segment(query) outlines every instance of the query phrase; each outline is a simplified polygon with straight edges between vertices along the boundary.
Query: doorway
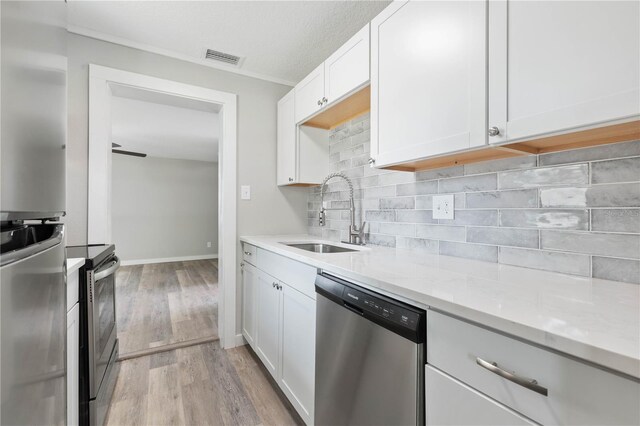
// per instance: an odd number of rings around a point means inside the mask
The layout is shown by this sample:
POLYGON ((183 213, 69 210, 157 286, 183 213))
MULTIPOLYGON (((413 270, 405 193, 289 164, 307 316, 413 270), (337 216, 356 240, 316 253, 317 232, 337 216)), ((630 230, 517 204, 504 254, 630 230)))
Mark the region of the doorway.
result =
MULTIPOLYGON (((114 163, 112 155, 112 142, 121 146, 116 149, 140 152, 140 148, 130 143, 126 145, 113 140, 111 127, 115 95, 133 91, 144 92, 149 99, 157 100, 167 96, 186 104, 206 105, 218 114, 219 127, 218 160, 218 213, 217 258, 175 259, 175 256, 152 257, 153 262, 143 262, 150 259, 138 259, 139 265, 123 268, 121 279, 132 280, 132 286, 144 286, 145 274, 160 277, 164 287, 179 284, 182 276, 183 288, 200 286, 199 290, 210 296, 215 296, 217 309, 217 324, 208 324, 217 329, 217 333, 204 338, 219 338, 222 348, 230 348, 242 343, 236 334, 236 240, 236 95, 92 64, 89 68, 89 172, 88 244, 114 243, 114 212, 113 184, 114 163), (157 264, 157 259, 170 261, 157 264), (211 271, 216 267, 217 277, 211 271)), ((148 349, 158 345, 170 345, 177 343, 161 331, 170 326, 165 316, 164 320, 158 321, 156 335, 146 338, 148 349)), ((166 226, 181 227, 179 223, 166 223, 166 226)), ((212 308, 204 316, 215 314, 212 308)), ((175 318, 180 321, 180 314, 176 313, 175 318)), ((191 301, 196 296, 187 296, 191 301)))
POLYGON ((111 112, 112 168, 112 237, 122 264, 116 278, 116 316, 120 355, 122 359, 164 350, 169 347, 192 345, 217 340, 218 276, 217 258, 218 234, 218 150, 220 127, 219 105, 115 84, 112 88, 111 112))

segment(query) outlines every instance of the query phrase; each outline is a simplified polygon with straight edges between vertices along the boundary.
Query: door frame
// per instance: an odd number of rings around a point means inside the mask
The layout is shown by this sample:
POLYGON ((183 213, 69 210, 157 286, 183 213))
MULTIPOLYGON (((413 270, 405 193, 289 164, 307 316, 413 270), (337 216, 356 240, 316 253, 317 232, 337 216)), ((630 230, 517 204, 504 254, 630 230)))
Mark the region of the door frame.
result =
POLYGON ((112 173, 111 150, 111 86, 120 85, 213 103, 220 107, 221 132, 219 145, 218 228, 218 248, 219 260, 218 279, 220 296, 218 302, 218 330, 222 348, 230 348, 242 344, 236 333, 236 312, 237 200, 236 188, 237 182, 237 94, 229 93, 102 66, 89 64, 89 139, 88 168, 88 229, 87 238, 88 244, 99 244, 112 243, 112 204, 111 191, 112 173))

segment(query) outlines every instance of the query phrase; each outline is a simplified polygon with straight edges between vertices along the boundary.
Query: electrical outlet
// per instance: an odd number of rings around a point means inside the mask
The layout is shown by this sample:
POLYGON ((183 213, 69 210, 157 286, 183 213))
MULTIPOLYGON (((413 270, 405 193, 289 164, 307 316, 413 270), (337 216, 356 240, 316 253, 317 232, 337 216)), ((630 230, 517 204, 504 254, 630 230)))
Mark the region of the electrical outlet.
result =
POLYGON ((212 247, 212 243, 211 242, 207 242, 207 248, 211 248, 212 247))
POLYGON ((433 195, 433 204, 432 217, 435 219, 454 219, 454 195, 433 195))
POLYGON ((241 186, 241 199, 244 200, 250 200, 251 198, 251 187, 248 185, 245 185, 241 186))

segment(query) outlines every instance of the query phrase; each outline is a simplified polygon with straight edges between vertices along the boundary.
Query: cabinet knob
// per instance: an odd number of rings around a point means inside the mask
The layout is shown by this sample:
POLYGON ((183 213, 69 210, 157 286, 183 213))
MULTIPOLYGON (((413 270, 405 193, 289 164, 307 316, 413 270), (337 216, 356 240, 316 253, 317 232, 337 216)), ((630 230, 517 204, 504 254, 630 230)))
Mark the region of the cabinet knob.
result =
POLYGON ((328 101, 329 100, 325 97, 322 98, 322 103, 327 103, 328 101))
POLYGON ((242 267, 244 267, 245 263, 244 265, 244 262, 241 262, 240 265, 242 267))
POLYGON ((275 282, 273 282, 272 285, 273 288, 276 288, 278 284, 275 282))
POLYGON ((375 159, 371 157, 370 159, 369 157, 368 163, 372 166, 374 165, 376 161, 375 159))
POLYGON ((317 105, 321 106, 322 104, 322 100, 318 100, 317 103, 317 105))
POLYGON ((490 127, 488 131, 488 134, 490 137, 494 137, 500 135, 500 131, 498 127, 494 126, 492 127, 490 127))
POLYGON ((289 182, 293 182, 294 179, 291 177, 288 178, 289 182))

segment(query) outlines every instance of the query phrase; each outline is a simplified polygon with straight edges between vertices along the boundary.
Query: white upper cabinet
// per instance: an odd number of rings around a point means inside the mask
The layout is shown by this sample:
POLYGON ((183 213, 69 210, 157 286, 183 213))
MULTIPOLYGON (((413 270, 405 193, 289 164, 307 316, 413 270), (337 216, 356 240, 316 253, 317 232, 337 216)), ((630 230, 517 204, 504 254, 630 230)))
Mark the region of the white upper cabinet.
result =
POLYGON ((295 183, 297 174, 296 169, 297 158, 296 139, 295 102, 294 90, 293 89, 277 103, 277 185, 285 185, 295 183))
POLYGON ((325 96, 327 103, 331 103, 341 98, 345 95, 368 82, 370 74, 370 58, 369 45, 370 47, 369 23, 324 62, 325 96))
POLYGON ((487 139, 486 117, 487 55, 487 3, 483 1, 413 1, 409 2, 394 2, 371 22, 371 152, 376 166, 386 166, 484 145, 487 139))
POLYGON ((299 123, 322 108, 325 88, 324 73, 324 63, 321 64, 299 83, 295 87, 295 123, 299 123))
POLYGON ((618 120, 632 118, 640 113, 639 85, 640 81, 640 2, 634 1, 491 1, 489 7, 489 128, 496 126, 500 133, 489 138, 490 143, 530 139, 540 135, 568 132, 581 127, 600 125, 618 120))
POLYGON ((369 79, 369 60, 370 56, 369 47, 369 23, 299 83, 295 87, 295 122, 299 124, 325 107, 342 98, 364 85, 369 79))

